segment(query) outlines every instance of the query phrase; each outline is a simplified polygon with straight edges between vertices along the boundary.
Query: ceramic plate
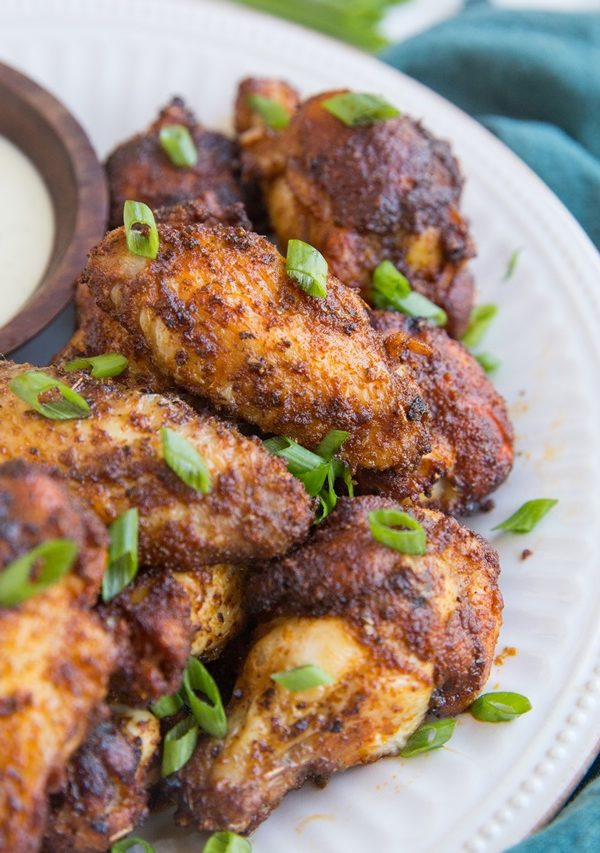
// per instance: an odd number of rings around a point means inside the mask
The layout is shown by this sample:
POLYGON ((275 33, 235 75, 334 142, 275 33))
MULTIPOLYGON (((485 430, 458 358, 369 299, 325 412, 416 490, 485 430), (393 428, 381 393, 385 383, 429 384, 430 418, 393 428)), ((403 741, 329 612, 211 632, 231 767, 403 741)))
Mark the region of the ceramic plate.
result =
MULTIPOLYGON (((254 853, 297 853, 303 851, 363 853, 367 846, 376 851, 499 851, 520 839, 548 816, 565 797, 592 757, 600 724, 600 606, 597 520, 600 515, 600 455, 596 452, 600 410, 600 259, 581 229, 542 183, 500 143, 457 109, 423 87, 367 56, 314 34, 234 6, 187 0, 3 0, 0 9, 0 58, 27 72, 63 99, 87 129, 100 154, 149 122, 159 106, 175 93, 183 94, 207 125, 228 126, 236 82, 247 74, 283 76, 307 93, 341 85, 378 92, 452 142, 468 180, 464 202, 480 251, 474 267, 482 299, 497 302, 501 309, 484 345, 503 359, 494 380, 509 402, 516 427, 518 453, 514 473, 495 497, 495 510, 468 522, 484 534, 528 498, 557 497, 561 503, 533 533, 524 537, 490 534, 501 555, 505 618, 499 647, 512 646, 518 652, 492 671, 490 687, 524 692, 531 698, 534 711, 512 724, 494 726, 461 716, 453 740, 442 750, 409 760, 390 758, 336 777, 323 791, 309 785, 291 795, 253 836, 254 853), (502 282, 509 256, 518 248, 522 250, 513 278, 502 282), (534 553, 526 562, 519 557, 525 547, 534 553)), ((200 850, 198 836, 177 833, 163 815, 144 829, 161 853, 200 850)), ((59 347, 68 331, 65 320, 24 353, 42 360, 59 347)))

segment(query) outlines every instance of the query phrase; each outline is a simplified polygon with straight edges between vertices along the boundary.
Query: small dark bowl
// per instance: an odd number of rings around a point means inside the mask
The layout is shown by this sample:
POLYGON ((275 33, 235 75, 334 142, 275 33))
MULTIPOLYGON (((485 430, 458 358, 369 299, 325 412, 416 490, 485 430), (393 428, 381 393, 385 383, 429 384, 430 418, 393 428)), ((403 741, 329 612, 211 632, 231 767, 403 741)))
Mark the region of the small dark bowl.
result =
POLYGON ((74 281, 85 264, 88 251, 105 234, 108 208, 108 193, 104 172, 86 135, 79 124, 60 102, 33 81, 10 67, 0 63, 0 133, 11 141, 25 153, 37 168, 48 188, 53 204, 55 220, 55 236, 53 249, 46 271, 36 290, 15 316, 0 328, 0 354, 7 354, 35 336, 62 310, 72 296, 74 281))

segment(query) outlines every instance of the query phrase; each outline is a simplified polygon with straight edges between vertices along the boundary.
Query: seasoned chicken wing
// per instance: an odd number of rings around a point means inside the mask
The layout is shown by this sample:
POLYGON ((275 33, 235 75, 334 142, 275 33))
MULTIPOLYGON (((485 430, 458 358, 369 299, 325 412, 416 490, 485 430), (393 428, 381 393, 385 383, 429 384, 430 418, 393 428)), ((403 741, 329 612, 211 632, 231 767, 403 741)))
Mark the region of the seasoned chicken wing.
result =
POLYGON ((214 194, 219 205, 228 205, 241 201, 241 193, 237 182, 238 156, 236 144, 221 133, 207 130, 200 124, 181 98, 174 98, 159 114, 157 118, 145 132, 138 134, 117 147, 107 159, 106 168, 110 193, 110 226, 115 227, 123 223, 123 203, 128 199, 144 202, 153 208, 178 205, 183 202, 192 201, 208 191, 214 194), (175 166, 160 144, 159 133, 162 127, 180 124, 188 129, 197 150, 197 161, 194 166, 175 166))
POLYGON ((429 426, 432 449, 422 459, 417 471, 407 476, 390 469, 384 472, 363 471, 358 474, 359 485, 366 491, 373 491, 398 500, 409 498, 451 513, 473 512, 508 477, 514 460, 513 431, 505 402, 470 352, 459 342, 450 338, 444 330, 418 318, 410 318, 396 312, 374 311, 371 316, 374 327, 383 333, 391 365, 411 370, 421 390, 422 397, 429 410, 429 426))
POLYGON ((391 501, 369 496, 340 500, 337 508, 306 545, 279 562, 266 564, 248 586, 248 604, 260 623, 235 687, 227 713, 229 730, 225 740, 204 739, 182 772, 183 785, 178 820, 206 830, 225 829, 246 833, 262 822, 285 794, 311 777, 321 777, 398 751, 429 709, 443 715, 456 714, 467 707, 488 677, 500 625, 502 601, 497 584, 498 558, 490 544, 440 513, 416 507, 410 511, 427 533, 427 553, 424 557, 409 556, 377 543, 370 532, 368 512, 396 506, 391 501), (294 693, 270 677, 305 665, 319 666, 332 681, 294 693))
POLYGON ((329 261, 332 273, 348 285, 359 288, 367 301, 371 301, 371 277, 374 269, 383 259, 393 262, 409 279, 413 287, 448 312, 448 330, 458 337, 465 329, 473 303, 474 284, 465 264, 474 253, 473 242, 459 208, 463 182, 459 167, 447 142, 438 139, 408 115, 351 128, 323 108, 323 102, 340 92, 326 92, 308 99, 292 112, 289 125, 279 133, 249 118, 248 95, 259 91, 289 109, 294 104, 287 85, 278 81, 248 80, 241 83, 236 106, 244 182, 251 186, 260 182, 269 218, 281 247, 291 238, 301 238, 319 249, 329 261))
MULTIPOLYGON (((131 507, 139 508, 139 563, 176 571, 196 569, 225 560, 242 561, 284 553, 291 545, 305 536, 312 520, 312 504, 302 484, 288 473, 284 462, 268 453, 258 439, 246 438, 236 430, 213 417, 199 414, 179 399, 143 393, 91 378, 84 374, 62 376, 90 405, 89 417, 67 420, 51 420, 33 411, 9 389, 10 380, 27 371, 28 365, 0 364, 0 420, 2 424, 0 459, 23 458, 56 467, 65 477, 74 493, 87 502, 107 525, 131 507), (205 461, 213 486, 208 494, 197 492, 181 481, 164 460, 161 445, 161 428, 168 428, 187 440, 205 461)), ((43 372, 56 376, 56 369, 45 368, 43 372)))
POLYGON ((37 850, 45 827, 48 794, 58 786, 63 768, 86 735, 91 715, 104 697, 113 660, 112 640, 90 608, 95 601, 105 566, 107 538, 103 527, 92 514, 81 506, 57 478, 21 461, 0 465, 0 579, 16 559, 53 539, 69 539, 77 545, 77 558, 71 570, 52 585, 12 607, 0 606, 0 850, 24 853, 37 850))
POLYGON ((352 466, 382 469, 399 465, 410 471, 429 444, 415 402, 420 394, 407 373, 389 369, 380 337, 371 328, 366 308, 359 296, 329 275, 326 299, 311 297, 286 275, 285 261, 266 239, 239 228, 195 225, 182 228, 160 227, 160 252, 154 261, 128 253, 123 229, 112 231, 92 253, 80 280, 103 313, 120 324, 135 345, 146 345, 154 367, 191 393, 208 398, 216 407, 259 426, 264 432, 290 436, 313 450, 331 428, 346 430, 350 433, 341 453, 352 466))

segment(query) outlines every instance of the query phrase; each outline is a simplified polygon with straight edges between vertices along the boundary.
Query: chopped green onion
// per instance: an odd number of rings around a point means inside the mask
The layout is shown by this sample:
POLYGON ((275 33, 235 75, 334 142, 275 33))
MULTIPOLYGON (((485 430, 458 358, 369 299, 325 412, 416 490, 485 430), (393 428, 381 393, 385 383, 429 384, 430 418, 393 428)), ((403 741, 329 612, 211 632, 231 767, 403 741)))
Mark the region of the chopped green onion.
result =
POLYGON ((348 432, 341 430, 330 430, 319 444, 316 453, 324 459, 329 461, 340 449, 349 436, 348 432))
POLYGON ((381 509, 368 512, 368 520, 372 536, 378 542, 388 547, 405 554, 423 556, 426 552, 426 534, 421 525, 409 514, 399 509, 381 509))
POLYGON ((151 259, 155 259, 158 253, 159 245, 159 236, 152 210, 145 203, 130 200, 124 202, 124 220, 127 248, 133 254, 151 259))
POLYGON ((12 607, 41 592, 56 582, 71 570, 78 553, 78 546, 73 540, 61 538, 55 538, 35 547, 0 570, 0 606, 12 607), (31 580, 31 569, 36 566, 35 579, 31 580))
POLYGON ((372 296, 375 306, 382 309, 395 310, 410 316, 423 317, 431 321, 436 325, 445 325, 448 319, 445 311, 417 291, 412 290, 408 280, 391 262, 386 260, 380 263, 373 272, 373 292, 372 296))
POLYGON ((205 845, 203 849, 202 853, 251 853, 252 847, 249 841, 230 831, 220 831, 212 834, 205 845))
POLYGON ((319 298, 326 298, 327 288, 328 264, 324 257, 315 248, 300 240, 293 239, 288 241, 286 264, 286 272, 289 277, 294 279, 304 291, 313 296, 319 298))
POLYGON ((168 428, 162 428, 160 432, 164 459, 173 472, 188 486, 204 494, 210 493, 212 488, 212 481, 205 462, 191 443, 178 433, 168 428))
POLYGON ((315 687, 334 683, 334 679, 318 666, 310 664, 279 672, 271 674, 271 679, 281 686, 290 691, 295 692, 304 691, 315 687))
POLYGON ((508 519, 492 528, 494 530, 502 530, 520 534, 524 534, 529 533, 546 514, 558 503, 558 499, 535 499, 526 502, 512 515, 508 519))
POLYGON ((148 842, 138 837, 131 836, 116 842, 110 847, 110 853, 125 853, 130 850, 131 850, 137 846, 141 847, 143 853, 155 853, 154 847, 148 842))
POLYGON ((480 696, 469 708, 470 713, 478 720, 492 723, 510 721, 530 711, 532 706, 528 698, 521 694, 510 692, 492 692, 480 696))
POLYGON ((276 101, 258 94, 250 94, 247 98, 247 102, 251 109, 260 115, 267 125, 275 130, 283 130, 288 126, 291 117, 289 112, 283 105, 276 101))
POLYGON ((397 108, 387 102, 383 97, 367 93, 347 92, 333 96, 322 102, 322 107, 349 127, 362 126, 396 117, 401 114, 397 108))
POLYGON ((462 338, 462 342, 467 348, 472 348, 479 343, 487 330, 491 322, 498 312, 498 307, 494 304, 482 304, 474 308, 471 313, 467 329, 462 338))
POLYGON ((399 754, 402 757, 409 757, 434 750, 439 748, 449 741, 455 731, 456 719, 444 719, 424 724, 417 729, 408 739, 404 747, 399 754))
POLYGON ((184 703, 179 694, 164 695, 150 705, 150 710, 158 719, 162 719, 166 717, 173 716, 182 708, 184 703))
POLYGON ((480 365, 486 373, 490 373, 496 370, 501 364, 500 359, 491 353, 487 352, 482 352, 474 355, 475 359, 480 365))
POLYGON ((200 661, 192 657, 188 661, 183 678, 183 688, 187 702, 197 723, 202 729, 215 738, 224 738, 227 733, 227 721, 219 689, 214 680, 200 661), (208 698, 209 703, 197 697, 195 691, 200 691, 208 698))
POLYGON ((173 165, 180 167, 192 167, 196 165, 198 158, 197 149, 189 130, 186 126, 178 124, 162 126, 159 132, 159 141, 162 148, 167 155, 173 165))
POLYGON ((92 357, 82 357, 71 360, 65 364, 63 369, 68 373, 86 369, 91 367, 91 376, 95 378, 107 378, 120 375, 128 366, 128 359, 117 353, 107 353, 92 357))
POLYGON ((513 275, 515 271, 519 257, 523 249, 519 248, 519 249, 514 250, 509 259, 505 273, 503 277, 503 281, 509 280, 513 275))
POLYGON ((311 472, 320 466, 326 461, 320 456, 308 450, 296 442, 292 439, 285 437, 274 437, 263 442, 267 450, 274 455, 283 457, 287 463, 289 472, 299 478, 307 472, 311 472))
POLYGON ((163 777, 170 775, 183 767, 193 754, 198 738, 198 727, 194 717, 190 716, 180 721, 168 731, 163 740, 163 750, 161 766, 161 773, 163 777))
POLYGON ((104 602, 110 601, 117 595, 135 578, 138 568, 138 537, 139 517, 137 508, 131 508, 121 515, 110 525, 109 530, 110 543, 108 565, 103 576, 102 587, 102 597, 104 602))
POLYGON ((68 386, 56 379, 42 372, 34 371, 29 371, 12 379, 9 385, 10 390, 19 398, 30 405, 32 409, 49 419, 62 420, 87 417, 90 413, 90 407, 84 398, 68 386), (57 389, 63 399, 44 403, 40 402, 39 395, 52 389, 57 389))

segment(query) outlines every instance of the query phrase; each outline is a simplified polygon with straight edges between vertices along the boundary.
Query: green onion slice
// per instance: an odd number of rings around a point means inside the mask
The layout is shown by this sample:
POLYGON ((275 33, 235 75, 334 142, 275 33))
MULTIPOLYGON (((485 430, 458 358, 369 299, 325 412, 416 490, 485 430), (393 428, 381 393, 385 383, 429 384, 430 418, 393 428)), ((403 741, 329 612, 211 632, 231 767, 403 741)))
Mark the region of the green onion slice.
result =
POLYGON ((394 310, 410 316, 423 317, 440 326, 447 323, 447 315, 445 311, 421 294, 411 289, 408 279, 389 261, 385 260, 376 267, 372 275, 373 291, 372 296, 374 304, 379 308, 389 310, 394 310))
POLYGON ((367 93, 348 92, 335 95, 322 102, 322 107, 349 127, 362 126, 396 117, 401 114, 399 110, 380 96, 367 93))
POLYGON ((496 304, 482 304, 474 308, 471 313, 467 329, 461 340, 464 345, 469 348, 473 348, 480 342, 498 311, 496 304))
POLYGON ((304 291, 313 296, 319 298, 326 298, 327 288, 328 264, 324 257, 313 247, 301 240, 292 239, 288 241, 286 264, 286 272, 289 277, 294 279, 304 291))
POLYGON ((469 708, 470 713, 477 719, 481 721, 494 723, 510 721, 530 711, 532 706, 528 698, 521 694, 512 692, 492 692, 481 695, 469 708))
POLYGON ((271 674, 271 679, 281 686, 290 691, 297 692, 307 690, 319 686, 333 683, 334 679, 319 666, 309 664, 285 671, 278 672, 271 674))
POLYGON ((121 515, 110 525, 109 530, 110 543, 108 565, 103 576, 102 587, 102 597, 104 602, 110 601, 124 589, 136 576, 138 569, 138 538, 139 516, 137 508, 131 508, 121 515))
POLYGON ((227 733, 227 721, 219 689, 212 677, 200 661, 192 657, 188 661, 183 678, 183 685, 186 701, 190 708, 197 724, 210 735, 216 738, 224 738, 227 733), (198 698, 195 691, 201 691, 209 701, 198 698))
POLYGON ((152 210, 145 203, 130 200, 124 202, 124 220, 127 248, 133 254, 151 259, 155 259, 158 253, 159 245, 159 236, 152 210))
POLYGON ((15 560, 0 571, 0 606, 12 607, 41 592, 56 582, 71 570, 78 553, 78 546, 73 540, 62 538, 55 538, 39 545, 15 560), (34 579, 31 579, 31 569, 36 568, 34 579))
POLYGON ((349 436, 348 432, 341 430, 330 430, 319 444, 316 453, 324 459, 329 461, 340 449, 349 436))
POLYGON ((253 847, 248 840, 230 831, 219 831, 211 835, 204 847, 202 853, 251 853, 253 847))
POLYGON ((155 848, 147 841, 138 837, 131 836, 116 842, 111 846, 110 853, 126 853, 126 851, 132 850, 137 847, 140 847, 143 853, 155 853, 155 848))
POLYGON ((251 109, 260 115, 261 117, 268 126, 277 131, 285 129, 288 125, 291 117, 289 112, 283 105, 276 101, 258 94, 250 94, 247 98, 247 102, 251 109))
POLYGON ((399 509, 381 509, 368 512, 368 520, 372 536, 378 542, 388 547, 405 554, 423 556, 426 552, 426 534, 421 525, 409 514, 399 509))
POLYGON ((178 124, 162 126, 159 132, 159 141, 162 148, 169 158, 172 164, 178 167, 192 167, 196 165, 198 158, 197 149, 189 130, 186 126, 178 124))
POLYGON ((210 493, 212 488, 212 481, 205 462, 191 443, 178 433, 168 428, 162 428, 160 432, 164 459, 173 472, 188 486, 204 494, 210 493))
POLYGON ((150 705, 150 710, 158 719, 162 719, 166 717, 173 716, 182 708, 184 703, 179 694, 164 695, 150 705))
POLYGON ((194 717, 190 716, 180 721, 168 731, 163 740, 163 750, 161 766, 161 773, 163 777, 170 775, 183 767, 193 754, 198 738, 198 727, 194 717))
POLYGON ((68 361, 64 366, 65 372, 69 373, 86 369, 91 367, 91 376, 95 378, 107 378, 120 375, 128 366, 128 358, 117 353, 107 353, 92 357, 81 357, 68 361))
POLYGON ((501 360, 493 354, 488 352, 483 352, 474 355, 475 359, 480 365, 486 373, 490 373, 496 370, 501 364, 501 360))
POLYGON ((90 408, 86 400, 71 388, 58 380, 42 372, 34 371, 29 371, 12 379, 9 385, 11 391, 22 400, 30 405, 35 411, 49 419, 58 420, 64 420, 87 417, 90 413, 90 408), (40 403, 39 395, 52 389, 56 389, 60 393, 62 400, 40 403))
POLYGON ((492 530, 502 530, 520 534, 524 534, 529 533, 548 512, 558 503, 558 499, 535 499, 526 502, 512 515, 500 524, 496 525, 492 530))
POLYGON ((401 757, 410 757, 433 750, 438 749, 450 740, 454 732, 456 721, 455 719, 443 719, 424 724, 413 733, 408 739, 404 747, 399 753, 401 757))
POLYGON ((519 248, 513 251, 508 261, 505 273, 503 277, 503 281, 507 281, 512 277, 515 271, 522 250, 523 249, 519 248))

